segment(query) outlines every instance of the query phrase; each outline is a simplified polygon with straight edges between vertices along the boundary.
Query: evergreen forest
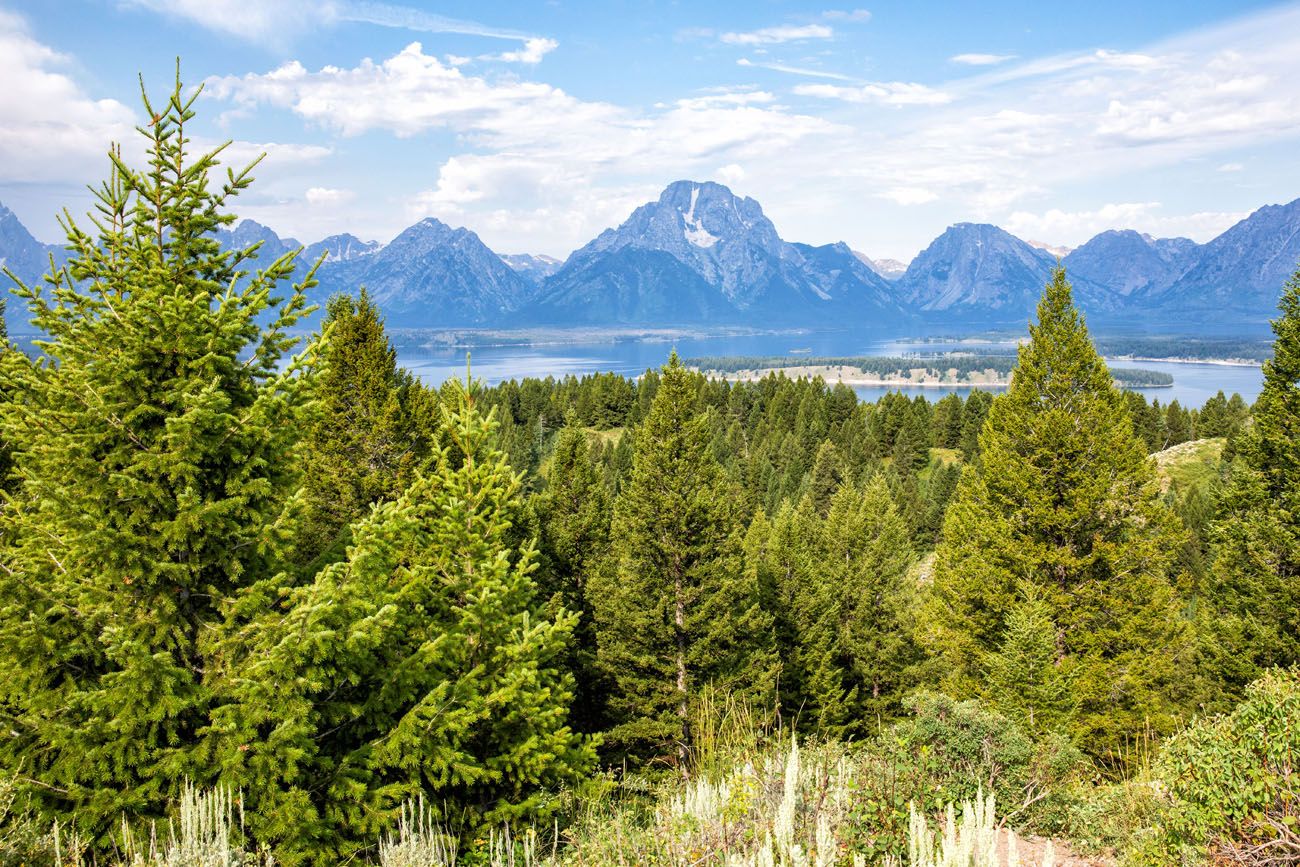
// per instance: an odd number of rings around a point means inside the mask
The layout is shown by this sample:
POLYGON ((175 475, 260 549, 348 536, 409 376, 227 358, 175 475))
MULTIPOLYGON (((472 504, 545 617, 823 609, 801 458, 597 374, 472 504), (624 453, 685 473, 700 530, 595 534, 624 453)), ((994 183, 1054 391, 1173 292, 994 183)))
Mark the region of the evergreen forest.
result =
POLYGON ((365 287, 329 300, 321 328, 307 332, 314 264, 217 245, 256 166, 226 167, 221 149, 197 153, 187 134, 196 96, 179 85, 161 102, 146 102, 145 159, 135 166, 116 147, 88 218, 62 217, 71 260, 11 294, 43 335, 30 353, 9 344, 0 355, 0 865, 690 865, 1297 864, 1300 851, 1300 271, 1280 292, 1263 392, 1254 404, 1221 393, 1198 408, 1121 391, 1093 343, 1063 268, 1047 284, 1005 392, 862 402, 849 387, 778 374, 734 383, 693 372, 676 355, 636 379, 609 374, 479 384, 472 372, 434 388, 405 372, 365 287))

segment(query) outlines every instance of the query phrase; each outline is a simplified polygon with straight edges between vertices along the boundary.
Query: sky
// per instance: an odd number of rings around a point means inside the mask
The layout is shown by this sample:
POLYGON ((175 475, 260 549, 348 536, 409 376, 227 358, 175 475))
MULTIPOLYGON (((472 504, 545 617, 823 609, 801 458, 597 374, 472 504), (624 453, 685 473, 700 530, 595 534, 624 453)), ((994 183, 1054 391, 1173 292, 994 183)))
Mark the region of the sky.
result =
POLYGON ((87 186, 106 176, 108 143, 121 140, 129 157, 139 158, 140 83, 160 98, 171 86, 178 56, 186 86, 203 86, 193 130, 196 148, 230 141, 222 160, 240 165, 265 151, 254 186, 236 201, 235 211, 306 243, 341 231, 384 242, 425 216, 469 227, 497 252, 565 256, 679 179, 714 180, 758 201, 786 240, 817 244, 842 241, 874 258, 908 260, 953 222, 993 222, 1028 240, 1072 247, 1111 227, 1207 241, 1258 207, 1300 198, 1300 5, 1227 0, 1044 2, 881 2, 858 5, 750 0, 743 2, 380 2, 376 0, 0 0, 0 197, 42 241, 58 241, 57 213, 89 209, 87 186))

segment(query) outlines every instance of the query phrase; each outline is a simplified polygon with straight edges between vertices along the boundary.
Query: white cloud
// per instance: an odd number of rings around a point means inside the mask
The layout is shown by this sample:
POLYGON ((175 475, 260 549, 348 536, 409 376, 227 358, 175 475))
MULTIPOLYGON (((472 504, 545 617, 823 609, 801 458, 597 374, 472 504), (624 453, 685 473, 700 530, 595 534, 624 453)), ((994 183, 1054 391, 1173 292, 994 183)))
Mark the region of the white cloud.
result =
MULTIPOLYGON (((938 224, 963 220, 1018 221, 1018 233, 1058 243, 1078 243, 1113 219, 1155 234, 1210 235, 1235 218, 1239 200, 1201 211, 1179 199, 1180 215, 1155 208, 1171 165, 1212 174, 1224 160, 1250 158, 1254 147, 1300 139, 1300 92, 1287 85, 1300 78, 1300 5, 1270 10, 1126 51, 1103 49, 972 67, 950 80, 864 82, 815 68, 822 58, 791 65, 762 62, 757 43, 740 65, 830 79, 783 88, 695 91, 644 109, 596 101, 525 76, 495 76, 427 55, 418 44, 384 60, 310 70, 295 62, 263 74, 213 79, 209 93, 239 110, 282 108, 328 134, 348 136, 384 131, 434 150, 429 175, 412 179, 374 210, 395 223, 419 212, 454 217, 503 249, 533 249, 560 254, 589 239, 678 177, 730 178, 731 167, 742 167, 746 192, 759 199, 787 238, 823 242, 840 238, 896 257, 927 242, 938 224), (1116 206, 1080 209, 1066 197, 1083 188, 1100 197, 1109 184, 1116 206), (885 112, 884 107, 908 105, 919 110, 885 112)), ((1300 175, 1277 175, 1277 197, 1293 198, 1300 175)), ((294 185, 286 200, 320 179, 294 185)))
POLYGON ((997 65, 1015 59, 1016 55, 1010 54, 968 53, 951 56, 950 61, 958 64, 974 66, 988 66, 997 65))
POLYGON ((293 43, 298 37, 314 29, 332 27, 344 22, 359 23, 418 32, 460 34, 521 41, 525 44, 524 53, 537 37, 517 30, 436 14, 413 7, 368 0, 199 0, 118 0, 121 7, 142 9, 175 19, 186 20, 210 30, 253 42, 282 47, 293 43))
POLYGON ((793 90, 798 95, 837 100, 852 103, 868 103, 894 105, 940 105, 952 101, 952 95, 918 83, 898 82, 868 83, 860 87, 850 87, 820 84, 798 85, 793 90))
POLYGON ((312 187, 305 192, 305 199, 309 205, 321 207, 332 207, 349 202, 355 197, 351 190, 320 187, 312 187))
POLYGON ((731 163, 720 167, 714 173, 714 177, 721 183, 725 185, 734 185, 745 179, 746 173, 743 167, 735 163, 731 163))
POLYGON ((1007 217, 1003 227, 1021 237, 1049 238, 1058 243, 1076 246, 1109 229, 1132 229, 1157 237, 1188 237, 1199 242, 1209 241, 1246 216, 1246 212, 1201 212, 1186 214, 1163 214, 1160 202, 1109 203, 1093 210, 1068 211, 1052 209, 1039 213, 1018 210, 1007 217))
POLYGON ((827 10, 822 13, 822 17, 828 20, 851 22, 865 22, 871 19, 871 14, 867 9, 858 9, 849 10, 827 10))
POLYGON ((725 32, 719 37, 722 42, 729 44, 753 46, 775 44, 813 39, 828 39, 833 37, 834 33, 831 27, 819 24, 808 24, 806 25, 779 25, 746 32, 725 32))
POLYGON ((83 182, 104 173, 108 165, 107 151, 112 141, 122 142, 128 149, 135 147, 134 113, 118 100, 91 98, 69 74, 70 59, 34 39, 22 17, 0 9, 0 96, 0 180, 25 182, 38 181, 83 182))
POLYGON ((539 37, 526 40, 522 48, 515 51, 509 51, 496 55, 485 56, 481 59, 520 63, 532 65, 540 62, 546 54, 556 49, 559 43, 552 39, 539 37))
POLYGON ((455 135, 463 150, 442 160, 435 179, 424 179, 425 189, 405 197, 405 219, 431 215, 468 224, 502 249, 540 249, 560 253, 628 215, 627 205, 655 195, 669 179, 710 175, 718 165, 739 166, 775 158, 816 137, 838 134, 838 125, 782 107, 771 92, 754 89, 725 90, 686 97, 644 112, 580 99, 550 85, 511 78, 491 79, 451 68, 413 44, 383 62, 365 61, 349 69, 326 67, 312 72, 294 61, 264 74, 211 79, 205 92, 212 98, 251 108, 270 106, 289 110, 310 123, 347 137, 382 130, 404 138, 442 129, 455 135), (511 212, 520 215, 515 222, 500 216, 511 212))
POLYGON ((747 58, 740 58, 736 62, 739 66, 765 69, 808 77, 845 81, 855 81, 852 77, 837 73, 802 67, 797 67, 784 64, 755 61, 747 58))
POLYGON ((879 197, 892 201, 900 205, 917 205, 934 201, 939 198, 938 194, 931 190, 919 187, 910 187, 905 186, 891 188, 878 193, 879 197))
POLYGON ((1228 162, 1220 165, 1215 171, 1226 173, 1232 173, 1244 171, 1244 165, 1239 162, 1228 162))

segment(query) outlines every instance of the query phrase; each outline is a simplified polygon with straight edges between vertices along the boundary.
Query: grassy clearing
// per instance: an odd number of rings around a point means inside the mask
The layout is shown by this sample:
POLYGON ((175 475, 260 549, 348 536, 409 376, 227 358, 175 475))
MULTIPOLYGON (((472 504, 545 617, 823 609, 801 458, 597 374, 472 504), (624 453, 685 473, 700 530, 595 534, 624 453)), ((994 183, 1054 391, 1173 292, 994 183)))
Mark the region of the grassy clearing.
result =
POLYGON ((1162 489, 1167 490, 1172 485, 1182 489, 1209 481, 1217 475, 1226 443, 1225 438, 1208 438, 1181 443, 1153 455, 1156 461, 1162 489))
POLYGON ((626 429, 623 427, 615 427, 603 430, 591 427, 587 427, 583 429, 590 440, 604 444, 611 444, 616 445, 623 435, 626 429))

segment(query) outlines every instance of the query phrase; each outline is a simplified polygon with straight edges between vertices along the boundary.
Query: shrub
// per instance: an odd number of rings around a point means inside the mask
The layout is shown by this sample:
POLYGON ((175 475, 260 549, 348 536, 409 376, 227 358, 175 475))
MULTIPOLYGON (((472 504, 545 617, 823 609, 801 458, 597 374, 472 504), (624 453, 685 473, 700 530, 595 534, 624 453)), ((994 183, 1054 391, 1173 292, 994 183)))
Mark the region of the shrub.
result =
POLYGON ((982 790, 990 793, 1008 808, 1005 820, 1042 831, 1052 830, 1060 823, 1065 793, 1087 765, 1081 752, 1061 735, 1048 733, 1037 741, 1018 724, 972 700, 957 701, 943 694, 923 692, 912 695, 905 704, 913 717, 897 724, 878 740, 883 748, 896 754, 896 765, 910 769, 913 797, 924 798, 924 809, 937 810, 947 802, 974 801, 982 790))
POLYGON ((1293 863, 1300 859, 1300 778, 1300 669, 1274 670, 1249 686, 1244 700, 1231 714, 1200 720, 1168 740, 1159 757, 1156 770, 1167 786, 1171 808, 1162 828, 1162 856, 1191 859, 1214 851, 1233 861, 1246 864, 1293 863))

